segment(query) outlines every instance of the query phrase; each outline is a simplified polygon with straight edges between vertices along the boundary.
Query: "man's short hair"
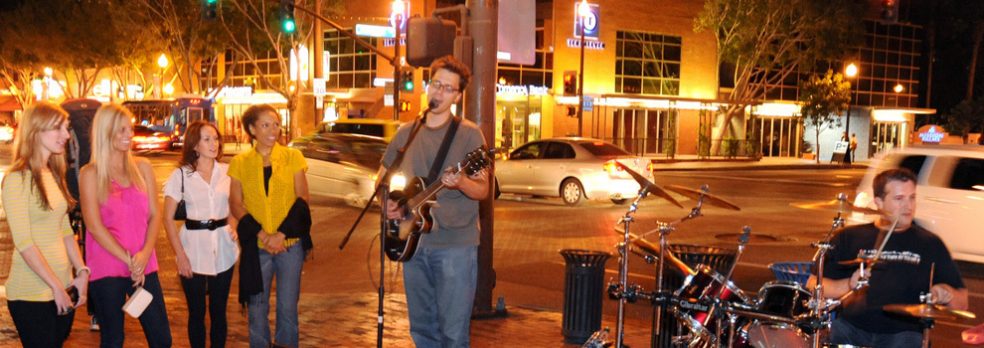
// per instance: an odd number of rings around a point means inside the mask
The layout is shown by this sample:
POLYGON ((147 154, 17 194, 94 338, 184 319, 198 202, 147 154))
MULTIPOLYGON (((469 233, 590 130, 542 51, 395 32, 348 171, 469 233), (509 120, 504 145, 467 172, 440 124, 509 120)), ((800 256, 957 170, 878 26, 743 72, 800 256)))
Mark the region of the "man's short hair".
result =
POLYGON ((458 87, 459 91, 463 91, 468 85, 471 75, 470 69, 465 65, 451 55, 447 55, 432 62, 430 68, 431 76, 433 76, 438 70, 443 69, 458 75, 460 82, 458 87))
POLYGON ((911 170, 904 168, 899 168, 897 169, 892 169, 886 170, 880 173, 873 179, 873 183, 872 185, 874 197, 876 197, 884 199, 886 194, 886 187, 888 183, 892 181, 907 182, 911 182, 915 183, 917 179, 915 175, 911 170))

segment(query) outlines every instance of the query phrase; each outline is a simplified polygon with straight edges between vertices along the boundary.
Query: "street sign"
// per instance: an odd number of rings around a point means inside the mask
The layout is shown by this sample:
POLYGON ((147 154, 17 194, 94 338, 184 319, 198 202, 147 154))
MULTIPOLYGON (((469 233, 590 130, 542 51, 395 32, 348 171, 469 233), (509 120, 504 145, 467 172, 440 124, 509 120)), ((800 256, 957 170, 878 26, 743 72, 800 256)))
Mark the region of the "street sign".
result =
POLYGON ((327 95, 326 79, 322 78, 314 78, 312 84, 312 93, 317 97, 322 97, 327 95))
POLYGON ((588 112, 593 111, 593 97, 588 95, 584 95, 583 98, 583 102, 582 109, 584 112, 588 112))

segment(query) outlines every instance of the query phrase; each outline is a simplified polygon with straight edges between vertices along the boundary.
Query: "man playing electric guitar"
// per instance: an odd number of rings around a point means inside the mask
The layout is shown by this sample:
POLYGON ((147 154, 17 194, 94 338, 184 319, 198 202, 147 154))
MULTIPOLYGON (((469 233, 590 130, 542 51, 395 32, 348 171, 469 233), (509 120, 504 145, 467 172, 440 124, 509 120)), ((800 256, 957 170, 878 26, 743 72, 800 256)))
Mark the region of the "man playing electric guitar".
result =
MULTIPOLYGON (((407 178, 422 177, 441 181, 446 188, 437 194, 437 203, 431 210, 435 224, 430 233, 423 234, 413 257, 404 264, 404 283, 406 292, 411 335, 417 347, 469 347, 470 319, 477 279, 477 249, 479 242, 479 201, 488 196, 489 184, 487 170, 481 170, 470 176, 462 172, 453 174, 444 170, 448 165, 462 161, 470 151, 485 144, 485 140, 476 123, 451 115, 451 106, 459 101, 470 77, 470 69, 452 57, 448 56, 436 60, 430 67, 432 75, 427 91, 430 106, 421 119, 401 126, 386 151, 382 165, 388 169, 395 161, 399 150, 406 145, 405 157, 399 167, 391 169, 407 178), (444 159, 437 159, 442 151, 444 159)), ((401 219, 405 211, 393 200, 385 203, 388 219, 401 219)))

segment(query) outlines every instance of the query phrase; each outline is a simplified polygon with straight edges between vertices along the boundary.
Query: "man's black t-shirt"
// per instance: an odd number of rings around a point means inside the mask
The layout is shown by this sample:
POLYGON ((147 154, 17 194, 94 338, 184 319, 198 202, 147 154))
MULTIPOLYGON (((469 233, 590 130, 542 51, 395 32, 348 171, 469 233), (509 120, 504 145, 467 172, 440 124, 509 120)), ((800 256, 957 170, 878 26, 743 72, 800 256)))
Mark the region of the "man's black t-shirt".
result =
MULTIPOLYGON (((922 327, 917 319, 886 313, 881 308, 888 304, 919 304, 919 294, 929 292, 931 267, 935 264, 933 284, 944 283, 958 289, 964 287, 960 274, 945 245, 937 236, 914 223, 907 231, 892 233, 876 267, 872 270, 869 286, 845 300, 840 315, 854 326, 873 333, 894 333, 904 331, 921 331, 922 327)), ((825 278, 834 279, 849 278, 858 266, 842 266, 837 262, 862 257, 871 258, 877 250, 876 240, 880 232, 872 223, 842 229, 832 239, 833 249, 825 262, 825 278)))

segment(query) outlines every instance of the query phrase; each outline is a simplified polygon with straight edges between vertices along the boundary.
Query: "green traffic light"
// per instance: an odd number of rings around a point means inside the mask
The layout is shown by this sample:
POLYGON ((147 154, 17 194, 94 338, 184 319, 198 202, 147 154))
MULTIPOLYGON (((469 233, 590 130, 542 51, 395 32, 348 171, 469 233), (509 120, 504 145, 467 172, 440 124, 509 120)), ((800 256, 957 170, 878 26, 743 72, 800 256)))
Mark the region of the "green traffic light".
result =
POLYGON ((283 27, 285 32, 289 33, 293 33, 296 29, 296 25, 293 19, 285 19, 283 23, 283 27))
POLYGON ((404 82, 404 90, 408 91, 412 91, 414 87, 414 83, 411 81, 408 81, 404 82))
POLYGON ((215 4, 219 1, 217 0, 206 0, 206 4, 213 5, 211 4, 215 4))

